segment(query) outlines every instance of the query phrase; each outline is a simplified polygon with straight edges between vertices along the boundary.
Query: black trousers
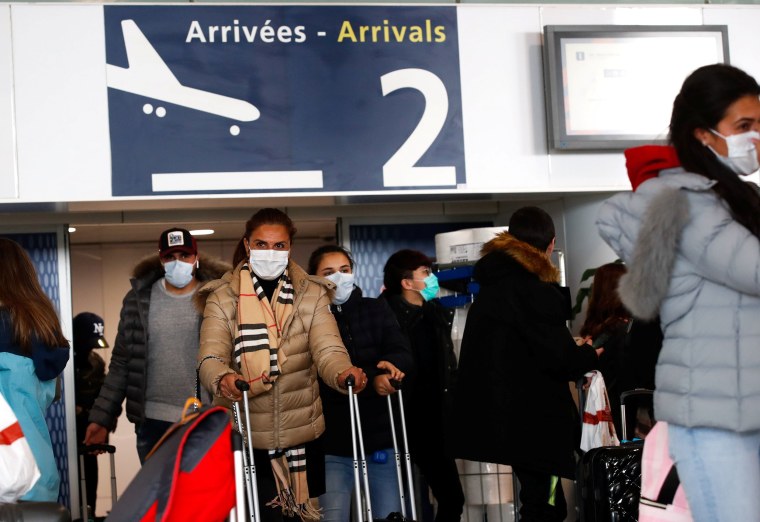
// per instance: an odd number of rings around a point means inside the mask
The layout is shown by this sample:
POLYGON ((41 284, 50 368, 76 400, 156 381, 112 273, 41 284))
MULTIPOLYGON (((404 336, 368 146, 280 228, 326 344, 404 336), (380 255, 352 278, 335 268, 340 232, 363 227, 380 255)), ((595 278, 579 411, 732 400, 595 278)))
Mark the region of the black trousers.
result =
POLYGON ((512 467, 513 471, 519 481, 520 487, 520 501, 523 505, 520 509, 520 522, 563 522, 567 514, 567 507, 560 477, 522 467, 512 467))
POLYGON ((458 522, 462 516, 465 499, 458 472, 454 458, 450 457, 446 449, 443 436, 443 426, 435 420, 429 419, 425 423, 412 422, 409 435, 412 462, 418 467, 436 500, 437 508, 434 522, 458 522))
POLYGON ((87 454, 83 455, 84 461, 84 470, 86 481, 86 500, 91 516, 94 517, 96 510, 97 490, 98 482, 98 463, 96 455, 87 454))

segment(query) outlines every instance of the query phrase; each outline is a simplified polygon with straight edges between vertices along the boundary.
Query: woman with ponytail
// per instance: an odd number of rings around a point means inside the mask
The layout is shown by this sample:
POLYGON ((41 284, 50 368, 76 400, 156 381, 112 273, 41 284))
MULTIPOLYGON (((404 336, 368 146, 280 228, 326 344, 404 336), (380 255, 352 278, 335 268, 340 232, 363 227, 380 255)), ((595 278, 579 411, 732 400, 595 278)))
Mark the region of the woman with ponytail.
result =
POLYGON ((732 66, 718 64, 699 68, 686 79, 673 105, 670 127, 670 147, 647 146, 626 151, 628 172, 635 192, 614 196, 601 207, 597 222, 602 237, 627 264, 629 272, 620 281, 620 297, 635 318, 652 319, 659 313, 664 339, 656 370, 655 417, 669 424, 669 447, 696 522, 760 520, 760 305, 760 194, 757 187, 742 178, 759 170, 760 87, 753 77, 732 66))
POLYGON ((323 455, 315 442, 325 429, 318 377, 331 388, 345 393, 347 376, 354 376, 354 391, 360 392, 367 384, 367 375, 352 364, 329 306, 334 284, 322 278, 310 276, 289 257, 296 229, 288 216, 278 209, 266 208, 255 213, 247 223, 234 255, 234 268, 220 279, 209 283, 199 290, 198 298, 204 313, 200 336, 199 365, 201 383, 214 395, 214 404, 230 407, 243 397, 234 382, 244 380, 250 384, 249 403, 252 438, 260 498, 275 510, 263 508, 261 512, 263 522, 285 519, 318 520, 321 515, 308 500, 324 492, 323 455))

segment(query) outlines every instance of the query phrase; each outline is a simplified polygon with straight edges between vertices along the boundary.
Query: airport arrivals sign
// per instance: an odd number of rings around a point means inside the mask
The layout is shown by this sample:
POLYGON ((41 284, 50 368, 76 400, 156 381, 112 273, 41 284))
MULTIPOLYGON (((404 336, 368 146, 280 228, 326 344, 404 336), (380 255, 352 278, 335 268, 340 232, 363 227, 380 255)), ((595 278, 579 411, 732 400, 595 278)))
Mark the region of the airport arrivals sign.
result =
POLYGON ((374 192, 386 190, 453 189, 466 183, 456 7, 344 6, 105 6, 104 10, 113 196, 236 193, 330 192, 374 192))

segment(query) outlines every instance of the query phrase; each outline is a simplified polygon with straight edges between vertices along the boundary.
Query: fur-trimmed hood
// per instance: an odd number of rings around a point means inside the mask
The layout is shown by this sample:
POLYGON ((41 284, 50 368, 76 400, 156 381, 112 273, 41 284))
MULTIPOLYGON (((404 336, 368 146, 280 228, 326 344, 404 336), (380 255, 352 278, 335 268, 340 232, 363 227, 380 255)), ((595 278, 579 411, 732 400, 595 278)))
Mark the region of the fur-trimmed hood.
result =
POLYGON ((542 282, 553 283, 558 283, 560 279, 560 272, 552 263, 546 253, 516 238, 507 232, 501 232, 483 246, 481 253, 482 257, 475 267, 474 274, 475 279, 482 282, 500 278, 508 268, 498 256, 489 256, 488 254, 499 252, 510 257, 527 271, 536 275, 542 282))
MULTIPOLYGON (((136 283, 138 288, 143 288, 152 284, 165 275, 162 264, 159 257, 155 254, 151 254, 141 259, 133 269, 132 276, 136 283)), ((199 267, 196 271, 196 277, 202 283, 220 278, 226 272, 232 267, 227 263, 218 258, 208 256, 202 252, 198 252, 198 259, 199 267)))

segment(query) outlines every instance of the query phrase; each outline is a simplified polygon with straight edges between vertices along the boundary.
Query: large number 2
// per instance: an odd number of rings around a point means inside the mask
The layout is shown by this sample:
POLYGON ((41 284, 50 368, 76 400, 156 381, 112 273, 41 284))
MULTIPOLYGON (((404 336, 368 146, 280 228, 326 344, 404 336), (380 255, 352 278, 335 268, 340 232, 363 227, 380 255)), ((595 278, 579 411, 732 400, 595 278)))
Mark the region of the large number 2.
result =
POLYGON ((403 144, 383 167, 384 187, 437 186, 452 186, 456 184, 456 170, 455 166, 415 167, 417 162, 432 144, 440 132, 445 122, 448 111, 448 98, 445 85, 434 73, 421 69, 412 68, 393 71, 382 76, 381 83, 383 97, 401 88, 414 88, 423 94, 425 101, 425 108, 418 125, 403 144))

